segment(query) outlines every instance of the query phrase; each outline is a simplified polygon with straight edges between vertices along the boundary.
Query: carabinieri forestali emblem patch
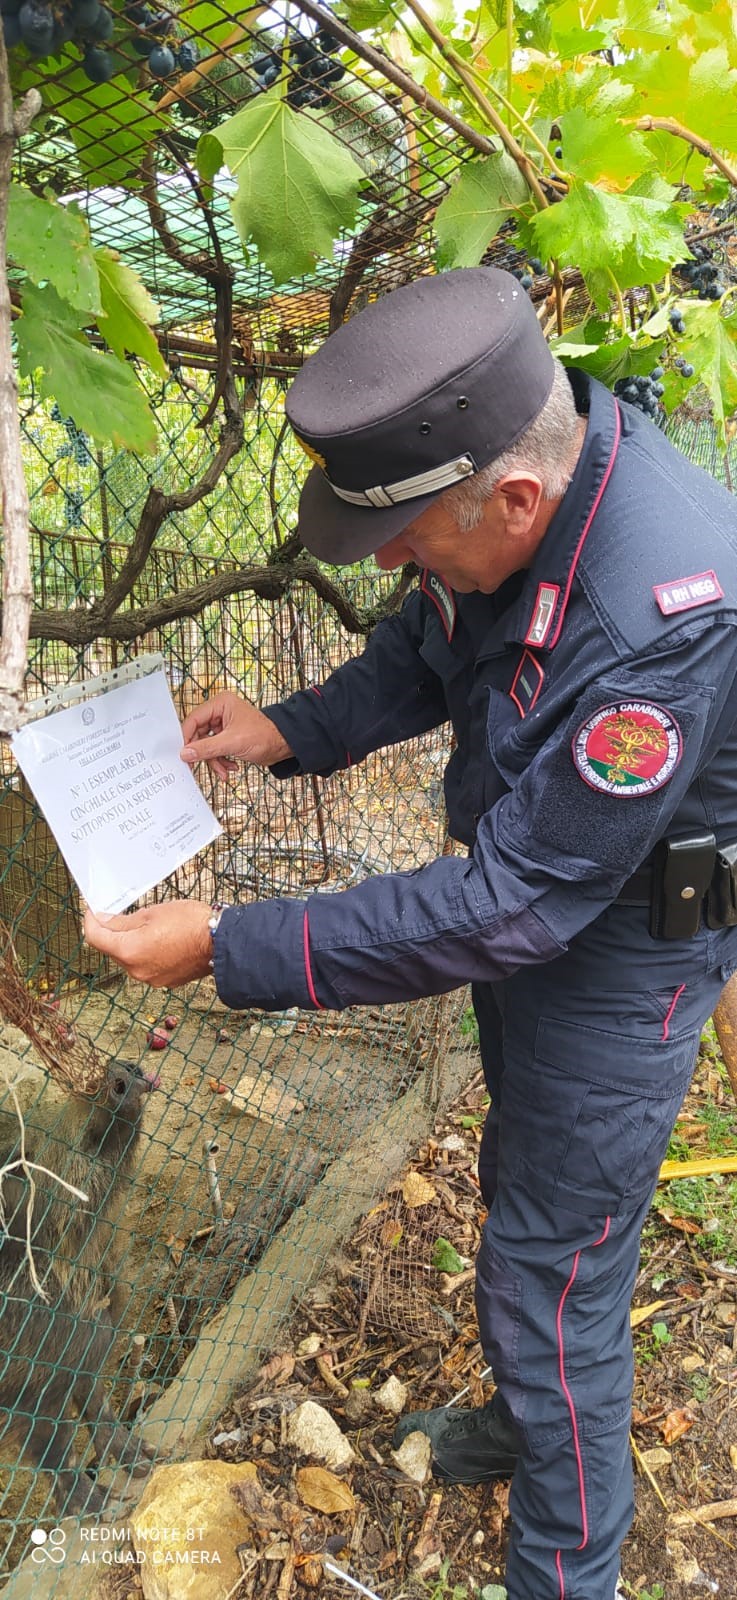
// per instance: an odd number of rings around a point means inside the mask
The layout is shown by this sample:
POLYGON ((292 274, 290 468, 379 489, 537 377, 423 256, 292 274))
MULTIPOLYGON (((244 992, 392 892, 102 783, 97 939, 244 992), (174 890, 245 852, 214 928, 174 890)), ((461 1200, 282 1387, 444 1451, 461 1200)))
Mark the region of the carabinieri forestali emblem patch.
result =
POLYGON ((598 709, 578 730, 572 745, 574 763, 583 780, 597 790, 618 797, 628 798, 652 793, 668 781, 681 759, 682 741, 680 729, 675 719, 667 710, 650 702, 634 700, 614 703, 598 709))

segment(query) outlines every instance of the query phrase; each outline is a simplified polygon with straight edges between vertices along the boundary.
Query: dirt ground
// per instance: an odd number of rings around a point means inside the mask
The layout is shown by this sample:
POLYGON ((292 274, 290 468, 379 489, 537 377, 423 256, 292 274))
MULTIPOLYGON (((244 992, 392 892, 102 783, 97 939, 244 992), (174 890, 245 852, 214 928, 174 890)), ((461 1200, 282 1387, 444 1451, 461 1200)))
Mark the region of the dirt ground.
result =
MULTIPOLYGON (((446 1404, 468 1386, 465 1405, 489 1397, 478 1377, 484 1363, 476 1339, 471 1270, 444 1275, 429 1267, 433 1239, 448 1238, 464 1261, 471 1258, 484 1216, 473 1171, 484 1096, 477 1080, 380 1207, 360 1228, 262 1367, 259 1376, 212 1429, 211 1454, 256 1462, 265 1496, 272 1496, 269 1528, 279 1532, 279 1504, 301 1508, 302 1522, 292 1537, 291 1569, 263 1555, 242 1583, 237 1600, 306 1596, 317 1587, 323 1600, 345 1600, 351 1589, 312 1558, 314 1551, 335 1562, 382 1600, 500 1600, 507 1520, 507 1485, 451 1489, 430 1481, 422 1490, 404 1481, 391 1456, 392 1421, 369 1397, 392 1373, 407 1387, 407 1409, 446 1404), (344 1475, 353 1495, 353 1510, 321 1515, 300 1501, 294 1451, 284 1445, 286 1415, 307 1397, 326 1407, 350 1439, 359 1461, 344 1475)), ((679 1213, 675 1201, 683 1185, 661 1186, 645 1232, 633 1321, 637 1367, 633 1432, 637 1511, 623 1554, 624 1594, 644 1600, 692 1600, 701 1593, 737 1596, 737 1233, 733 1233, 735 1179, 715 1179, 720 1189, 710 1214, 699 1222, 679 1213), (701 1525, 695 1514, 718 1501, 724 1513, 701 1525)), ((676 1134, 676 1145, 688 1134, 691 1154, 705 1154, 702 1131, 716 1122, 703 1108, 716 1105, 721 1135, 737 1149, 737 1107, 711 1055, 705 1053, 676 1134)))
MULTIPOLYGON (((390 1450, 394 1421, 372 1397, 392 1374, 405 1386, 407 1410, 488 1398, 474 1316, 472 1263, 485 1217, 474 1170, 485 1102, 479 1076, 373 1211, 364 1218, 263 1360, 259 1373, 211 1428, 206 1454, 257 1464, 263 1527, 235 1600, 305 1600, 310 1593, 337 1600, 356 1592, 331 1571, 331 1563, 349 1573, 375 1600, 502 1600, 508 1485, 450 1489, 431 1481, 418 1488, 399 1472, 390 1450), (306 1465, 285 1442, 288 1416, 307 1397, 327 1409, 350 1440, 358 1459, 339 1479, 339 1509, 318 1509, 301 1498, 299 1469, 306 1465)), ((644 1236, 633 1323, 637 1367, 633 1434, 638 1512, 622 1558, 627 1600, 692 1600, 704 1593, 736 1600, 737 1583, 737 1179, 716 1179, 661 1185, 644 1236), (717 1501, 723 1513, 702 1525, 696 1513, 717 1501)), ((195 1135, 201 1143, 205 1110, 218 1134, 231 1125, 210 1082, 232 1078, 235 1056, 215 1036, 223 1021, 215 1012, 200 1029, 202 1057, 194 1067, 193 1040, 180 1040, 188 1070, 179 1078, 173 1052, 164 1069, 170 1087, 165 1125, 156 1128, 158 1183, 169 1152, 166 1229, 192 1224, 192 1209, 211 1219, 201 1164, 194 1202, 185 1157, 195 1135)), ((311 1145, 319 1141, 319 1108, 327 1091, 334 1097, 333 1113, 353 1100, 361 1053, 352 1035, 315 1037, 313 1053, 277 1028, 252 1039, 252 1063, 279 1077, 308 1106, 311 1145)), ((679 1158, 737 1148, 737 1107, 715 1054, 707 1042, 670 1151, 679 1158)), ((275 1129, 256 1119, 260 1155, 275 1129)), ((127 1569, 125 1594, 137 1593, 136 1576, 127 1569)), ((248 1149, 234 1163, 241 1182, 248 1149)))
MULTIPOLYGON (((160 1088, 146 1099, 141 1137, 125 1196, 117 1280, 125 1298, 125 1313, 108 1372, 115 1405, 132 1405, 131 1386, 137 1375, 149 1400, 175 1377, 201 1328, 227 1296, 246 1266, 252 1268, 271 1238, 330 1165, 361 1133, 361 1128, 411 1084, 428 1059, 422 1007, 396 1007, 389 1013, 308 1019, 287 1014, 233 1013, 218 1001, 213 985, 206 981, 164 1001, 139 985, 116 982, 94 993, 63 993, 58 1016, 106 1057, 131 1061, 160 1077, 160 1088), (164 1051, 150 1051, 146 1035, 168 1014, 176 1022, 164 1051), (217 1231, 218 1214, 230 1225, 226 1233, 217 1231), (229 1243, 236 1235, 245 1248, 236 1252, 229 1243)), ((3 1445, 0 1418, 0 1575, 12 1569, 32 1525, 48 1516, 48 1481, 15 1464, 15 1446, 3 1445)), ((53 1125, 55 1109, 67 1092, 27 1059, 19 1098, 32 1121, 41 1105, 46 1126, 53 1125)), ((0 1063, 11 1079, 28 1046, 24 1036, 5 1026, 0 1063)))

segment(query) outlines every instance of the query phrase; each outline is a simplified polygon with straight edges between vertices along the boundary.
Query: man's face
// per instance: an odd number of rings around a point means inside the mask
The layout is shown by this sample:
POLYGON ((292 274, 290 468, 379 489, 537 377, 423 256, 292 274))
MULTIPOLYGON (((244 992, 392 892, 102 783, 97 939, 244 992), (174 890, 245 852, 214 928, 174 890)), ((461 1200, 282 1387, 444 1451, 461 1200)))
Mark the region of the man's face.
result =
POLYGON ((460 531, 450 510, 444 509, 442 497, 404 530, 375 553, 375 561, 384 570, 398 568, 409 561, 441 574, 451 588, 460 593, 493 593, 513 573, 528 565, 540 538, 534 527, 540 494, 530 496, 523 506, 503 488, 498 488, 486 503, 482 520, 468 533, 460 531))

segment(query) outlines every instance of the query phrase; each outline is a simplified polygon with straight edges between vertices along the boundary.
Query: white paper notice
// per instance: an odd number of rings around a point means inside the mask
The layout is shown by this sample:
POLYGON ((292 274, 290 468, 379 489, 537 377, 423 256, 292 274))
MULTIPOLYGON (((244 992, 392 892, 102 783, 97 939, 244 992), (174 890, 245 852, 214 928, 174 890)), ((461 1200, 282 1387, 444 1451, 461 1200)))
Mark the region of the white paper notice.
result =
POLYGON ((25 725, 11 740, 14 754, 47 820, 67 864, 86 901, 96 914, 122 911, 215 838, 222 830, 188 767, 179 758, 182 741, 179 721, 163 672, 159 670, 25 725))

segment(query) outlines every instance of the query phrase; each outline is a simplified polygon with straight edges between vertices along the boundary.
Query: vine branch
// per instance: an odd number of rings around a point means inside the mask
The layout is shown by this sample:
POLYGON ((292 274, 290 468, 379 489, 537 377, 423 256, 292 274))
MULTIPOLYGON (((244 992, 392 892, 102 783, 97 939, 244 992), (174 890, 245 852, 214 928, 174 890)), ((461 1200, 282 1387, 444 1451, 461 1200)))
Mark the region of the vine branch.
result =
POLYGON ((214 324, 217 361, 213 393, 204 415, 196 426, 205 428, 212 419, 222 397, 227 420, 241 413, 236 393, 232 369, 232 288, 235 272, 225 261, 211 208, 207 203, 201 184, 187 162, 182 159, 172 140, 164 136, 161 141, 179 165, 192 189, 205 221, 213 253, 199 252, 187 255, 171 231, 159 197, 153 149, 148 152, 144 166, 144 193, 152 225, 166 253, 178 264, 194 275, 202 277, 214 291, 216 300, 214 324))
POLYGON ((489 100, 474 80, 474 75, 467 67, 463 60, 447 42, 437 26, 418 0, 405 0, 408 6, 445 60, 486 117, 518 167, 541 209, 548 207, 548 201, 532 163, 489 100))
POLYGON ((0 644, 0 731, 7 735, 20 727, 23 720, 23 688, 27 662, 27 644, 33 595, 30 560, 29 501, 23 468, 17 390, 11 339, 12 310, 6 267, 7 215, 13 156, 17 138, 27 131, 42 105, 39 91, 30 89, 16 110, 14 106, 8 72, 4 37, 0 28, 0 486, 4 543, 3 578, 3 623, 0 644))
MULTIPOLYGON (((199 480, 184 491, 167 494, 154 485, 149 489, 133 542, 119 572, 107 588, 103 597, 92 605, 86 614, 92 628, 89 640, 98 636, 129 637, 110 631, 113 614, 126 600, 142 571, 163 522, 174 512, 187 510, 213 490, 226 466, 241 447, 243 440, 243 420, 239 415, 228 419, 222 431, 219 446, 199 480)), ((45 635, 34 633, 32 628, 31 637, 41 637, 45 635)))
POLYGON ((262 599, 277 601, 289 594, 295 582, 305 583, 332 608, 348 633, 366 637, 378 622, 398 609, 414 574, 414 567, 405 568, 390 594, 372 607, 358 607, 312 558, 302 555, 283 561, 280 557, 265 565, 255 565, 228 572, 221 571, 207 580, 171 595, 161 597, 151 604, 102 616, 109 607, 96 604, 85 611, 34 609, 30 621, 30 638, 56 640, 77 648, 86 646, 101 638, 127 643, 184 618, 196 617, 208 606, 239 593, 250 592, 262 599))
POLYGON ((664 131, 684 140, 712 162, 727 179, 733 187, 737 188, 737 170, 722 157, 707 140, 678 122, 675 118, 646 116, 638 119, 635 125, 636 130, 641 132, 664 131))
POLYGON ((410 195, 400 216, 393 214, 384 206, 377 211, 363 232, 354 239, 345 268, 331 296, 329 322, 329 333, 335 331, 343 321, 351 299, 367 268, 377 256, 411 243, 419 226, 430 217, 438 203, 418 195, 410 195))

